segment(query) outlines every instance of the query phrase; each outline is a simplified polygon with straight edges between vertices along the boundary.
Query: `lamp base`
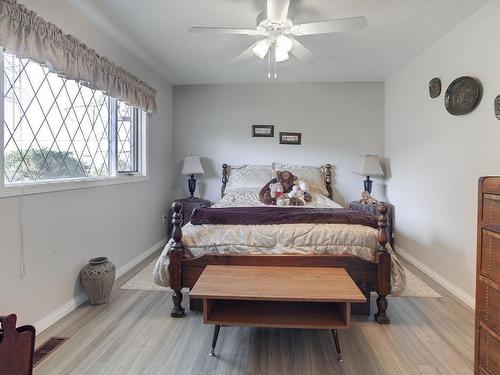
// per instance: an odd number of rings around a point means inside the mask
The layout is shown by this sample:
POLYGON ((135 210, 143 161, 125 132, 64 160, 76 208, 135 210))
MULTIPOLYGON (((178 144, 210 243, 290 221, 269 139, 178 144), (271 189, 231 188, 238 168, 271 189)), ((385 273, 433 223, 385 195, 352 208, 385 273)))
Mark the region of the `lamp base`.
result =
POLYGON ((196 180, 193 174, 192 174, 188 180, 188 187, 190 194, 191 199, 193 196, 194 198, 194 193, 196 189, 196 180))
POLYGON ((371 194, 372 190, 372 180, 370 180, 370 176, 366 176, 366 180, 364 180, 364 190, 371 194))

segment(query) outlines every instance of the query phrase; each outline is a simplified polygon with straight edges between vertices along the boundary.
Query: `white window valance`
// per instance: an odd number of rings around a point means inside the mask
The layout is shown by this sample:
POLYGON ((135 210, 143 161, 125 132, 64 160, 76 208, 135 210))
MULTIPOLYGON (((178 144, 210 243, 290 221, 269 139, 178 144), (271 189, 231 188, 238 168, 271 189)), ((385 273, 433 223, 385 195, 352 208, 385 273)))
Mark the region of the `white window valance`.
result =
POLYGON ((128 104, 142 109, 148 112, 154 112, 156 108, 156 91, 150 86, 132 74, 114 64, 105 57, 98 55, 96 51, 90 48, 71 35, 63 33, 60 28, 36 15, 36 13, 17 3, 17 0, 0 0, 0 44, 6 51, 19 57, 32 59, 69 79, 80 81, 92 88, 102 90, 111 96, 123 100, 128 104))

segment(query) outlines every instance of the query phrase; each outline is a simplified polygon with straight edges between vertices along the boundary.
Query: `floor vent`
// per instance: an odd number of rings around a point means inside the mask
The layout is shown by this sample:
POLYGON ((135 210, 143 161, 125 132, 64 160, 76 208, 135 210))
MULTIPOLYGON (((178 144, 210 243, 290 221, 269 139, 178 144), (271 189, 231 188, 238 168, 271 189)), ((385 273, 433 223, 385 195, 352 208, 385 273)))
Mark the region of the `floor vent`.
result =
POLYGON ((48 356, 64 343, 68 338, 64 337, 52 337, 44 343, 37 349, 35 351, 33 358, 33 367, 37 366, 41 362, 48 356))

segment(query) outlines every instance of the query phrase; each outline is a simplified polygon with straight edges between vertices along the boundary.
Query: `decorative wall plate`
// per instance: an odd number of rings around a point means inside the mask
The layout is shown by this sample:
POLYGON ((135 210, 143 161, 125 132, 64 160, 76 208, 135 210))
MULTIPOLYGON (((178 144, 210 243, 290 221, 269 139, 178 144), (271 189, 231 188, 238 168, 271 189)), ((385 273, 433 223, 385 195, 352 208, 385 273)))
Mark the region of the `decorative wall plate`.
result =
POLYGON ((468 76, 464 76, 453 81, 448 88, 445 95, 445 106, 448 112, 453 115, 458 116, 467 114, 473 111, 478 105, 481 100, 482 90, 481 84, 478 80, 468 76))
POLYGON ((433 78, 429 83, 429 93, 431 98, 436 98, 440 96, 441 92, 441 80, 438 78, 433 78))
POLYGON ((500 120, 500 95, 495 98, 495 100, 494 105, 496 117, 500 120))

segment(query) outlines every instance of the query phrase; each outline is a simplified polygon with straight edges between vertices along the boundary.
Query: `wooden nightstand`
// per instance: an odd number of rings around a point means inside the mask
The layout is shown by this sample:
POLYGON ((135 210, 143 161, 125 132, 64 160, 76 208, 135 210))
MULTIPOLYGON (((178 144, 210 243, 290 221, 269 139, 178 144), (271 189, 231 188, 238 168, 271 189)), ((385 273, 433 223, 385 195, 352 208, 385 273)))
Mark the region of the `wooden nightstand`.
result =
MULTIPOLYGON (((183 225, 189 222, 191 218, 192 213, 195 208, 204 207, 209 207, 213 204, 208 200, 196 197, 187 197, 189 198, 179 199, 173 202, 178 202, 182 204, 183 208, 181 212, 183 219, 183 225)), ((172 217, 173 213, 172 208, 170 208, 168 217, 167 230, 168 238, 172 237, 171 236, 172 228, 172 217)))
MULTIPOLYGON (((387 216, 387 229, 390 241, 391 246, 395 245, 394 244, 394 230, 393 232, 394 224, 394 206, 386 202, 379 202, 384 203, 388 205, 389 209, 387 216)), ((350 202, 350 208, 367 212, 375 216, 378 216, 377 208, 378 204, 362 204, 356 201, 350 202)))

